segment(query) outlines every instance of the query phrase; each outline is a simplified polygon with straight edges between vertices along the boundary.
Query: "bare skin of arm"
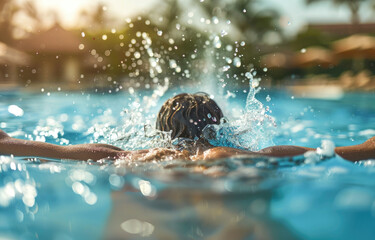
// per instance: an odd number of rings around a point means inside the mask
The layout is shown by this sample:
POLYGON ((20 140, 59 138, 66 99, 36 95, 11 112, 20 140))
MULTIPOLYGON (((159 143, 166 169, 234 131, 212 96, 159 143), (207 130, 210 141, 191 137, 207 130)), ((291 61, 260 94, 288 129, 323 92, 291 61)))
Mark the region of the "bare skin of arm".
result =
MULTIPOLYGON (((262 156, 283 157, 300 155, 310 150, 316 150, 312 148, 293 146, 275 146, 266 148, 256 152, 249 151, 226 147, 215 147, 199 153, 199 154, 191 156, 186 152, 182 152, 168 149, 156 149, 133 151, 125 151, 117 147, 105 144, 85 144, 66 146, 61 146, 48 143, 25 140, 17 139, 9 137, 6 133, 0 130, 0 154, 19 156, 31 156, 61 159, 84 160, 90 159, 95 160, 106 158, 116 159, 119 158, 127 158, 131 160, 149 161, 161 159, 167 157, 196 160, 209 160, 243 155, 252 156, 262 156)), ((342 157, 350 161, 356 161, 375 158, 375 136, 362 144, 335 148, 335 152, 342 157)))
POLYGON ((61 159, 84 160, 92 159, 93 160, 97 160, 105 158, 117 158, 122 156, 126 156, 129 152, 113 146, 104 144, 84 144, 68 146, 63 146, 42 142, 33 141, 18 139, 10 137, 4 132, 0 129, 0 154, 12 155, 17 156, 34 156, 50 158, 61 159))
POLYGON ((126 151, 114 146, 106 144, 84 144, 63 146, 42 142, 18 139, 8 136, 4 131, 0 130, 0 154, 19 156, 29 156, 46 158, 78 160, 86 160, 90 159, 95 161, 106 158, 115 159, 120 159, 118 158, 126 159, 130 161, 150 161, 163 159, 167 158, 188 159, 189 157, 186 151, 182 151, 182 152, 174 150, 162 148, 142 150, 132 151, 126 151))
MULTIPOLYGON (((304 147, 284 145, 285 146, 274 146, 263 149, 257 152, 254 152, 236 149, 224 147, 218 147, 207 150, 200 156, 196 156, 195 158, 200 158, 206 160, 236 156, 242 155, 259 156, 284 157, 295 156, 304 154, 308 151, 312 151, 317 149, 304 147)), ((375 137, 372 137, 365 142, 361 144, 351 146, 335 147, 335 153, 345 159, 353 162, 362 160, 371 159, 375 159, 375 137)))

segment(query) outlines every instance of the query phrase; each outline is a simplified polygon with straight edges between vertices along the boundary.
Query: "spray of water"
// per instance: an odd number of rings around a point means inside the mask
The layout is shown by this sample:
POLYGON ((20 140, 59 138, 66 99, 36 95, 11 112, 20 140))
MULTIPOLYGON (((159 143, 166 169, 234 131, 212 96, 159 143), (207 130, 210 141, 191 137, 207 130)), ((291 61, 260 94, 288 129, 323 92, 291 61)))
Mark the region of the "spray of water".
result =
MULTIPOLYGON (((236 82, 249 82, 249 89, 245 107, 240 118, 236 119, 226 119, 219 125, 207 126, 204 132, 204 137, 212 144, 216 146, 226 146, 252 150, 257 150, 272 144, 272 139, 275 133, 275 120, 267 114, 267 109, 256 97, 256 93, 260 90, 259 83, 260 79, 256 77, 256 71, 252 69, 241 73, 239 72, 249 67, 242 63, 239 49, 244 46, 244 42, 236 42, 232 45, 223 40, 224 36, 219 32, 212 30, 202 49, 195 49, 193 55, 190 51, 183 55, 192 57, 186 60, 185 68, 179 65, 179 62, 174 59, 170 51, 156 51, 159 47, 152 44, 159 39, 152 39, 151 35, 145 32, 136 32, 129 49, 126 53, 133 54, 132 65, 137 66, 141 64, 139 68, 135 67, 129 76, 135 78, 139 77, 141 71, 147 72, 149 79, 145 85, 146 89, 153 89, 151 94, 143 95, 132 87, 127 88, 132 100, 122 114, 122 122, 115 127, 111 127, 106 124, 97 125, 90 129, 89 133, 95 134, 93 142, 103 142, 113 144, 124 149, 139 149, 161 147, 172 147, 170 133, 162 133, 154 128, 156 108, 160 104, 160 100, 170 88, 170 78, 176 78, 176 74, 183 73, 184 78, 197 76, 204 89, 225 109, 227 104, 227 99, 237 95, 229 88, 236 82), (190 67, 199 52, 203 53, 204 63, 201 68, 195 69, 190 67)), ((166 38, 161 30, 157 30, 157 34, 152 38, 166 38)), ((178 41, 168 36, 168 42, 173 45, 178 41)), ((227 115, 233 115, 229 110, 227 115)))

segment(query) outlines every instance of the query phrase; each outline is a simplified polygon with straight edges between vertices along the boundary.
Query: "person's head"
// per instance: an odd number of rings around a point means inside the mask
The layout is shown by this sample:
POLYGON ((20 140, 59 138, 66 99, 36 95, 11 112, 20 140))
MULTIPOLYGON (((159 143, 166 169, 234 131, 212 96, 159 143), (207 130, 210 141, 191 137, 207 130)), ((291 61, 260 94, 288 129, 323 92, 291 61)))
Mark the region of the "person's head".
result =
POLYGON ((163 131, 172 131, 171 135, 172 139, 179 138, 188 138, 193 139, 201 137, 202 131, 207 124, 219 124, 223 114, 221 110, 214 100, 213 100, 205 93, 199 93, 191 94, 183 93, 169 99, 164 103, 159 112, 156 123, 156 129, 163 131))

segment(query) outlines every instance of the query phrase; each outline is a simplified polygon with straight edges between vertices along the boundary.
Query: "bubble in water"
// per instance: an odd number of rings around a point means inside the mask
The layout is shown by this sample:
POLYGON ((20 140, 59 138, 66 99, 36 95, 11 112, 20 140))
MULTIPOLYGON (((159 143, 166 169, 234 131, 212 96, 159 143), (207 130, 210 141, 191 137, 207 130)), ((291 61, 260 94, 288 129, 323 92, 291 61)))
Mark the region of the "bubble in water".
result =
POLYGON ((245 42, 243 41, 241 41, 240 45, 243 46, 245 46, 245 42))
POLYGON ((105 34, 102 35, 102 40, 107 40, 107 35, 105 34))
POLYGON ((83 50, 85 46, 83 46, 85 45, 81 43, 80 45, 79 43, 79 50, 83 50))
POLYGON ((226 48, 227 51, 232 51, 233 50, 233 46, 231 45, 227 45, 226 48))
POLYGON ((271 101, 271 98, 268 94, 266 97, 266 101, 269 102, 271 101))
POLYGON ((81 36, 84 37, 85 37, 85 33, 83 32, 81 32, 81 36))
POLYGON ((304 48, 302 48, 301 51, 301 53, 306 53, 306 49, 304 48))
POLYGON ((263 71, 266 72, 268 71, 268 68, 264 67, 266 68, 263 68, 263 71))
POLYGON ((226 36, 228 34, 225 30, 221 30, 220 34, 221 36, 222 37, 226 36))

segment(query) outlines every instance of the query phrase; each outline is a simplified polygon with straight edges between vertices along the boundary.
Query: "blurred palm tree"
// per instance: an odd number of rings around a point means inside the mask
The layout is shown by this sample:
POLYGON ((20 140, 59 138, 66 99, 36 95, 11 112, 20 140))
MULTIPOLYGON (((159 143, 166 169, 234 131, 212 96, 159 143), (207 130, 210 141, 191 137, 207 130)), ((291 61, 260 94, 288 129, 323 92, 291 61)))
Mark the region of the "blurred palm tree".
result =
POLYGON ((331 1, 334 5, 339 6, 343 5, 349 8, 349 9, 351 13, 351 22, 352 24, 356 24, 360 23, 360 17, 359 12, 361 4, 366 3, 372 2, 375 9, 375 1, 373 0, 306 0, 307 5, 312 4, 317 2, 326 1, 331 1))
POLYGON ((275 33, 281 37, 281 32, 279 28, 279 21, 280 16, 278 12, 272 9, 258 11, 255 6, 258 0, 238 0, 234 1, 228 0, 219 0, 217 1, 206 1, 201 4, 201 8, 211 17, 224 17, 229 20, 230 20, 234 27, 238 29, 244 36, 248 43, 249 42, 258 43, 264 40, 264 38, 267 34, 271 32, 275 33))

